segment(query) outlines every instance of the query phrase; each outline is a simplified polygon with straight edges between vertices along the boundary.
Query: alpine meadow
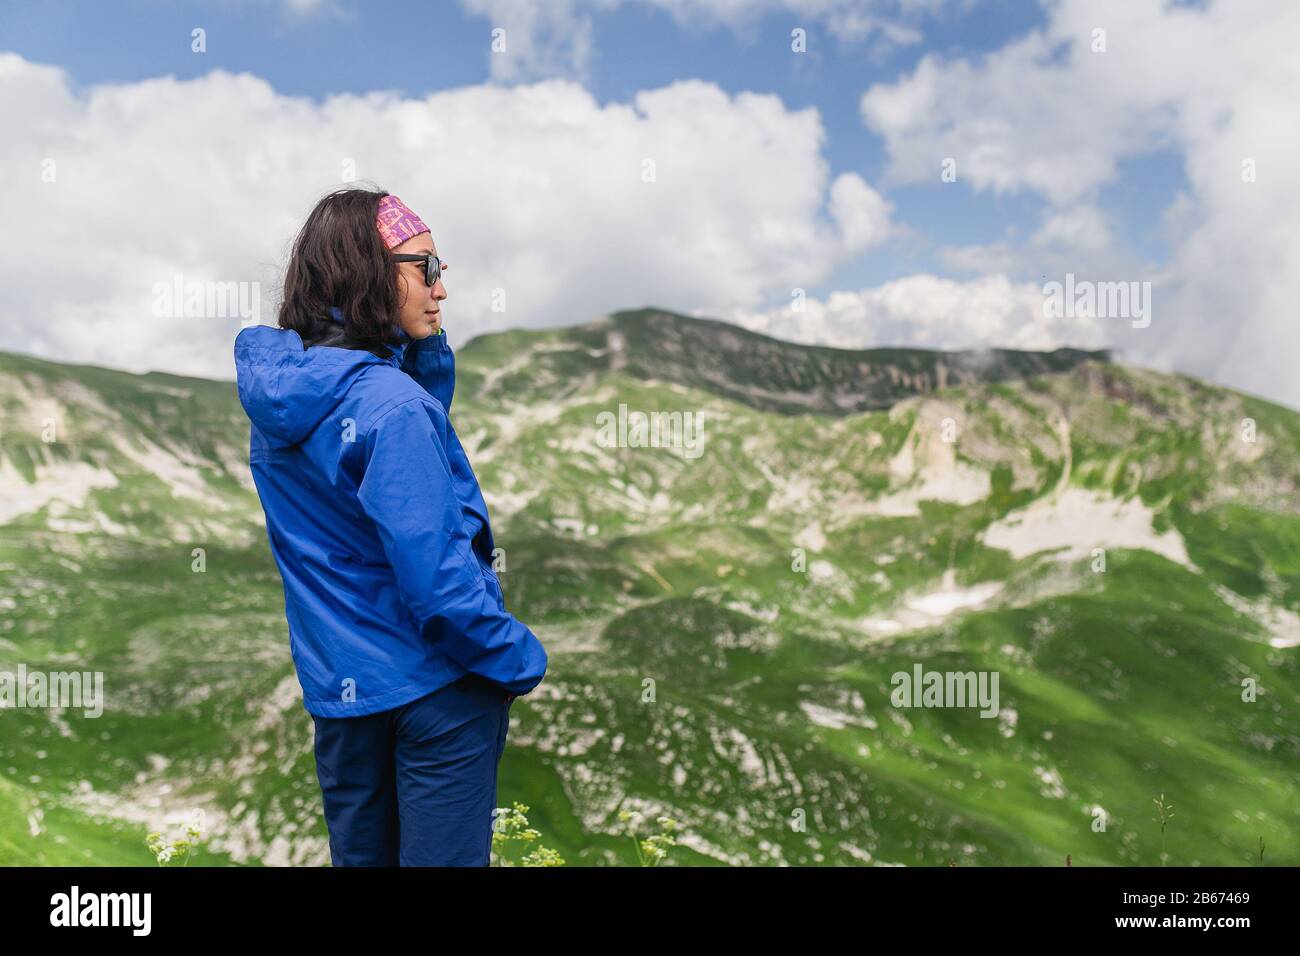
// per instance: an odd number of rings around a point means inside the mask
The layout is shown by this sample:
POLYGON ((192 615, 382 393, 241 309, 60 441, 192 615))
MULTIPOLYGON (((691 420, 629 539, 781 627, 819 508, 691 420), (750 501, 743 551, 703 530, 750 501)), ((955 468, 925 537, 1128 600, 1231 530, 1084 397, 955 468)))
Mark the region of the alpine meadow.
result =
MULTIPOLYGON (((485 492, 500 547, 494 565, 510 609, 546 643, 551 667, 537 691, 516 703, 497 805, 526 804, 529 822, 569 865, 635 865, 638 853, 619 820, 627 811, 677 821, 672 865, 1066 866, 1299 864, 1300 728, 1293 716, 1300 693, 1300 413, 1199 379, 1122 364, 1105 351, 842 349, 794 344, 723 323, 646 308, 567 327, 483 333, 458 349, 454 420, 485 492)), ((0 378, 0 673, 84 673, 102 678, 102 710, 26 705, 9 682, 0 719, 0 865, 155 865, 146 839, 199 815, 205 833, 194 864, 328 865, 330 856, 312 754, 312 729, 290 659, 282 590, 248 467, 248 428, 232 383, 161 373, 138 374, 1 353, 0 378)))

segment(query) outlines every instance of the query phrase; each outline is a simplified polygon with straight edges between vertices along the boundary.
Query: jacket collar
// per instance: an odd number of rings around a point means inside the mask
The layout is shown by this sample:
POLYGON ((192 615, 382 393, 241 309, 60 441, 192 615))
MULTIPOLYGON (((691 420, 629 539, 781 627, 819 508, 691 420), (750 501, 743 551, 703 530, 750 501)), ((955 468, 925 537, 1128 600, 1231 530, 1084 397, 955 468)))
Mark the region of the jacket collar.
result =
MULTIPOLYGON (((384 361, 401 368, 408 346, 414 341, 403 329, 395 328, 398 339, 395 343, 385 343, 388 348, 394 353, 384 361)), ((342 327, 344 319, 342 311, 338 306, 329 306, 328 312, 331 319, 342 327)))

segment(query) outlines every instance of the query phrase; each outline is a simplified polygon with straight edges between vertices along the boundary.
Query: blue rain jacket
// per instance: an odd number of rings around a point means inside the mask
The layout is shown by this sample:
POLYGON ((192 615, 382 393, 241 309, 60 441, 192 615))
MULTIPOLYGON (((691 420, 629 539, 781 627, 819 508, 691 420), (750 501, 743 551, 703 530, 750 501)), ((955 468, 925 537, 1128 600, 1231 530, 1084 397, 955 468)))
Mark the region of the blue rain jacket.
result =
POLYGON ((297 332, 257 325, 239 332, 234 347, 239 399, 251 421, 250 468, 264 509, 270 546, 283 580, 292 655, 308 713, 324 717, 360 716, 394 708, 419 698, 471 672, 496 682, 513 695, 527 694, 543 679, 549 658, 536 635, 508 612, 491 560, 494 544, 485 500, 448 414, 454 390, 454 356, 443 333, 415 341, 406 336, 386 361, 362 349, 305 345, 297 332))

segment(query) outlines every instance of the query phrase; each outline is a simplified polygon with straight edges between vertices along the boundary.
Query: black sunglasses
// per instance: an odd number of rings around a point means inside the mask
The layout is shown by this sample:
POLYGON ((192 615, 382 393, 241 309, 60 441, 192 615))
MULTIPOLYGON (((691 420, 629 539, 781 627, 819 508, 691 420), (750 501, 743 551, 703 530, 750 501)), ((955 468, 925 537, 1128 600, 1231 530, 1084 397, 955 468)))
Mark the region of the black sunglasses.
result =
POLYGON ((425 281, 430 288, 441 278, 442 264, 439 258, 430 252, 426 254, 397 254, 392 257, 398 262, 425 262, 425 281))

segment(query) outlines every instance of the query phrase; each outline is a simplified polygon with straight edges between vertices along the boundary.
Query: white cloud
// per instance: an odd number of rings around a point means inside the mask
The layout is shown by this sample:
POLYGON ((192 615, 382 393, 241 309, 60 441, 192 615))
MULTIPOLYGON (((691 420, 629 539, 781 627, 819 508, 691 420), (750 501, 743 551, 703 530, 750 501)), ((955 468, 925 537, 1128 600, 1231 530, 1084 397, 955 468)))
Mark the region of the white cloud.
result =
POLYGON ((132 369, 227 375, 237 319, 157 318, 151 312, 155 284, 187 280, 262 283, 261 322, 274 324, 275 286, 291 240, 315 200, 342 179, 344 162, 354 161, 357 176, 397 192, 431 224, 440 251, 449 262, 446 322, 454 343, 486 330, 575 323, 607 311, 647 304, 721 312, 813 283, 888 233, 888 205, 855 174, 830 181, 821 120, 815 109, 788 110, 775 95, 729 94, 706 82, 683 82, 637 94, 633 102, 602 105, 570 81, 454 89, 413 101, 382 93, 314 101, 280 95, 258 77, 217 72, 189 82, 166 78, 72 92, 64 72, 0 54, 0 110, 7 122, 0 158, 0 315, 4 315, 5 348, 132 369), (505 313, 491 311, 494 289, 505 289, 505 313), (642 181, 651 160, 656 181, 642 181))
POLYGON ((844 42, 857 42, 879 35, 889 42, 903 45, 919 42, 921 35, 914 25, 922 15, 961 5, 968 5, 969 0, 639 0, 668 11, 680 26, 723 26, 743 35, 763 18, 774 15, 785 15, 794 25, 824 25, 831 35, 844 42))
POLYGON ((506 82, 540 78, 561 77, 585 80, 593 49, 593 13, 614 8, 621 0, 460 0, 467 11, 487 18, 492 31, 502 30, 501 36, 492 36, 493 47, 488 47, 490 72, 493 79, 506 82))
POLYGON ((1067 346, 1098 349, 1106 344, 1109 331, 1105 322, 1093 318, 1045 319, 1042 286, 1014 282, 999 274, 962 282, 923 273, 885 283, 878 287, 852 292, 834 292, 824 300, 809 296, 798 313, 792 305, 766 311, 739 309, 730 312, 732 322, 786 340, 845 348, 901 346, 950 350, 996 347, 1044 350, 1067 346))
POLYGON ((816 28, 824 26, 828 34, 844 44, 857 44, 870 40, 887 47, 920 43, 921 34, 914 24, 924 15, 945 8, 969 5, 970 0, 460 0, 463 9, 487 19, 492 29, 504 29, 505 49, 490 53, 489 66, 493 80, 510 81, 557 77, 585 79, 596 50, 594 39, 595 16, 625 6, 644 6, 663 10, 684 31, 702 32, 722 27, 751 42, 757 25, 767 16, 786 15, 792 27, 816 28))
POLYGON ((1047 4, 1048 25, 977 61, 926 56, 909 77, 869 89, 861 100, 863 119, 885 139, 893 182, 938 182, 941 161, 955 158, 959 183, 994 193, 1029 192, 1048 200, 1048 217, 1036 236, 1020 247, 1009 243, 947 251, 951 265, 1058 270, 1065 265, 1119 279, 1162 279, 1151 328, 1121 334, 1118 343, 1134 358, 1181 369, 1300 406, 1300 338, 1294 334, 1294 303, 1300 299, 1300 178, 1293 173, 1300 154, 1300 123, 1295 122, 1295 103, 1300 100, 1300 59, 1294 52, 1300 32, 1300 6, 1289 0, 1208 3, 1202 7, 1177 6, 1152 0, 1064 0, 1047 4), (1108 233, 1079 212, 1095 205, 1100 189, 1116 180, 1120 161, 1156 149, 1176 149, 1185 159, 1188 190, 1168 213, 1173 256, 1161 277, 1144 274, 1145 264, 1107 261, 1108 233), (1259 181, 1243 182, 1242 165, 1254 159, 1259 181), (1105 30, 1105 52, 1093 52, 1094 29, 1105 30))
POLYGON ((1085 205, 1067 209, 1054 210, 1049 216, 1034 236, 1034 242, 1046 247, 1057 246, 1072 249, 1095 251, 1105 249, 1112 239, 1110 226, 1104 214, 1095 207, 1085 205))
POLYGON ((1105 212, 1093 205, 1080 203, 1066 208, 1049 207, 1040 225, 1028 238, 1021 240, 1010 239, 975 245, 941 247, 938 252, 940 259, 947 268, 957 273, 971 275, 1003 273, 1014 276, 1032 276, 1044 281, 1061 279, 1068 273, 1095 281, 1109 281, 1122 278, 1126 281, 1168 281, 1164 268, 1145 261, 1138 261, 1116 233, 1118 227, 1105 212))
POLYGON ((857 251, 876 245, 884 239, 888 231, 891 205, 855 174, 841 174, 833 181, 830 192, 830 214, 839 226, 841 239, 847 248, 857 251))

